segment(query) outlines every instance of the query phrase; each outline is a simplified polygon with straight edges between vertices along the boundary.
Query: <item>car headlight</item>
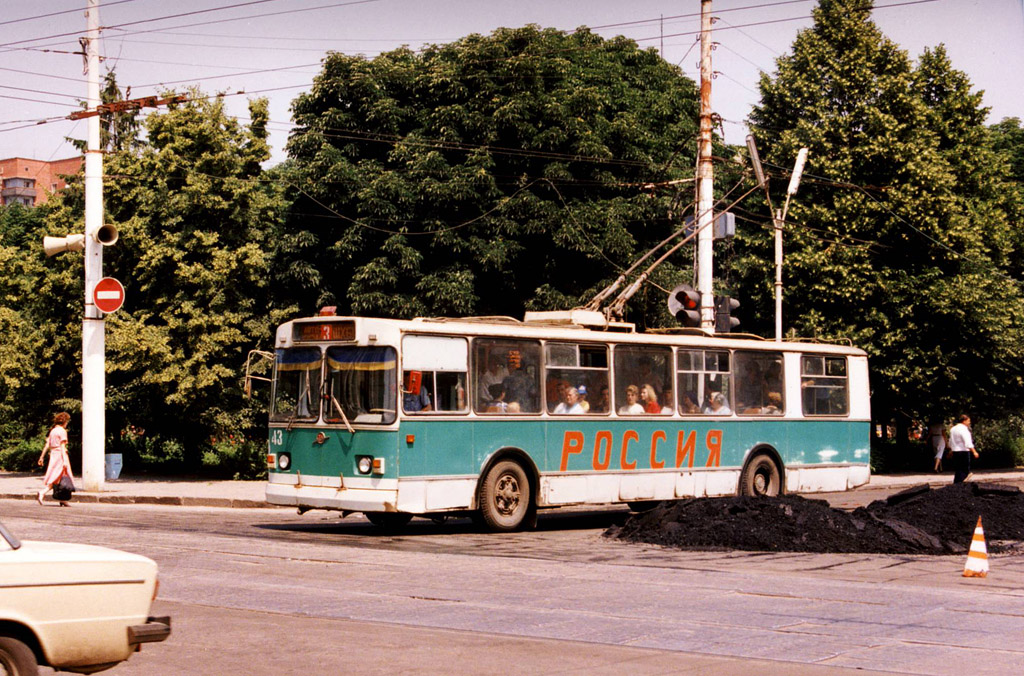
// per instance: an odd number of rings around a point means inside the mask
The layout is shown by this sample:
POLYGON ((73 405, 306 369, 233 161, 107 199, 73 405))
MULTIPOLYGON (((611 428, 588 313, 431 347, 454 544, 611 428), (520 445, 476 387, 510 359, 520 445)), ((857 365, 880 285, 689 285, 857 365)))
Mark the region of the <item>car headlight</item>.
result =
POLYGON ((360 474, 369 474, 372 469, 372 456, 357 456, 357 469, 360 474))
POLYGON ((289 453, 279 453, 277 459, 277 464, 280 469, 285 471, 289 469, 291 462, 291 458, 289 453))

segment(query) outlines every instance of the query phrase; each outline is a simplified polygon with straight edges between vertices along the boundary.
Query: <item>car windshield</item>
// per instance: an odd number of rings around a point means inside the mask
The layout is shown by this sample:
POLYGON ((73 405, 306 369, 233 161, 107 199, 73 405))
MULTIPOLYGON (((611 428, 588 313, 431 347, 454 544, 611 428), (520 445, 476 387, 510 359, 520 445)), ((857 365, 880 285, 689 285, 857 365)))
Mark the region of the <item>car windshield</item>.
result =
POLYGON ((319 417, 319 398, 323 359, 320 348, 303 348, 278 349, 275 354, 274 381, 270 419, 276 421, 315 420, 319 417))
POLYGON ((338 423, 348 420, 352 423, 389 424, 396 419, 397 391, 397 362, 395 349, 388 347, 350 347, 332 346, 327 349, 327 384, 324 417, 327 422, 338 423))
POLYGON ((5 549, 15 550, 21 547, 21 541, 8 530, 4 524, 0 523, 0 550, 7 550, 5 549))

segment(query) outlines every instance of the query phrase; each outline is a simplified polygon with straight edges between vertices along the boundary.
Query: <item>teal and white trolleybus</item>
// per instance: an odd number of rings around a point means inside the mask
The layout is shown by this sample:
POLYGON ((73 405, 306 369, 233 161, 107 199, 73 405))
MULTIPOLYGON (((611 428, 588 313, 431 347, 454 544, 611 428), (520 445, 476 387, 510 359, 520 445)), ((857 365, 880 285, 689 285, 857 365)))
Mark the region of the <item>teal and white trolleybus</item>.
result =
POLYGON ((843 491, 869 482, 869 385, 866 353, 855 348, 806 342, 782 342, 679 331, 639 333, 630 324, 607 321, 601 312, 576 311, 528 313, 523 321, 503 317, 399 320, 322 315, 288 322, 277 328, 270 403, 267 500, 272 504, 363 513, 376 525, 403 525, 413 516, 470 515, 495 531, 531 526, 539 509, 581 504, 642 503, 693 496, 762 495, 843 491))

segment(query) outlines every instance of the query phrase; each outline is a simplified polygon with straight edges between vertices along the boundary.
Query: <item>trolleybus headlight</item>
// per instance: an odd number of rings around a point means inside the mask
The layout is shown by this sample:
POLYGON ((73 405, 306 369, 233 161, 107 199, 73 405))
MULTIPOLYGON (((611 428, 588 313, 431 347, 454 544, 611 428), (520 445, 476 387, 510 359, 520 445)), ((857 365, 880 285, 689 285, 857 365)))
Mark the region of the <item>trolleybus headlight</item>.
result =
POLYGON ((371 456, 357 456, 356 460, 357 462, 357 469, 360 474, 369 474, 372 469, 372 464, 373 460, 371 456))
POLYGON ((279 453, 277 461, 278 467, 282 470, 288 470, 290 466, 291 462, 291 458, 289 453, 279 453))

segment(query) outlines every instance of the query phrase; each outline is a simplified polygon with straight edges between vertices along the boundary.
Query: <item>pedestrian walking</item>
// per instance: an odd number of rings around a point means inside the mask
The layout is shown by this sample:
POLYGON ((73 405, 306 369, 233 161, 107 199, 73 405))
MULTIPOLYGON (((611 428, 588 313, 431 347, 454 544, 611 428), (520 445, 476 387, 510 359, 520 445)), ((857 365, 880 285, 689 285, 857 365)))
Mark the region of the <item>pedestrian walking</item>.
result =
MULTIPOLYGON (((49 461, 43 481, 44 485, 37 495, 37 501, 41 506, 46 491, 59 482, 62 476, 66 475, 71 478, 71 468, 67 449, 68 441, 66 426, 71 418, 67 412, 58 412, 53 419, 53 426, 49 432, 37 465, 42 466, 47 452, 50 454, 49 461)), ((59 500, 61 506, 67 506, 67 501, 59 500)))
POLYGON ((938 473, 942 471, 942 460, 947 448, 947 435, 944 424, 941 420, 933 420, 928 427, 928 440, 934 456, 934 472, 938 473))
POLYGON ((954 474, 954 483, 960 483, 972 478, 971 465, 971 458, 978 458, 978 452, 975 448, 970 428, 971 420, 967 414, 959 415, 958 423, 953 426, 949 434, 949 444, 951 451, 954 474))

